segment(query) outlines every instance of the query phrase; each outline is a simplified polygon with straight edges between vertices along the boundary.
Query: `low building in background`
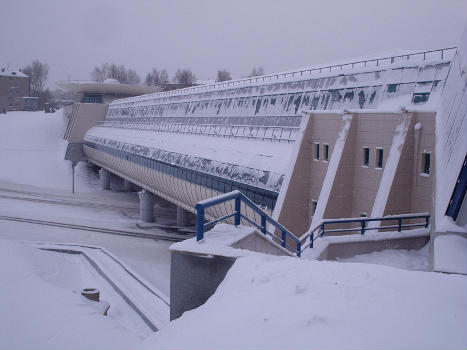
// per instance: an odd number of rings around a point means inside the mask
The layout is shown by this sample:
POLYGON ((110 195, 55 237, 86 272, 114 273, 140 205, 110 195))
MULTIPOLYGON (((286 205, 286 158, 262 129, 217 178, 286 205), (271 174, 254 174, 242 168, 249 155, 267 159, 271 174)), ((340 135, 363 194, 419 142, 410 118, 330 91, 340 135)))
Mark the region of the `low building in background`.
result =
POLYGON ((130 97, 162 91, 162 87, 140 85, 136 84, 123 84, 114 79, 107 79, 103 82, 87 81, 64 81, 56 83, 63 89, 69 91, 71 95, 75 97, 74 103, 67 103, 64 107, 64 114, 68 121, 67 127, 63 138, 69 142, 65 158, 75 163, 81 159, 80 154, 85 133, 92 127, 97 125, 105 119, 107 112, 108 105, 113 101, 121 98, 130 97), (78 157, 71 156, 78 153, 78 157))
POLYGON ((23 97, 28 97, 30 94, 30 78, 20 70, 10 70, 6 68, 2 68, 0 71, 0 110, 12 111, 15 110, 23 110, 23 97))
POLYGON ((36 111, 38 108, 38 97, 34 97, 24 96, 23 98, 22 96, 23 109, 26 111, 36 111))

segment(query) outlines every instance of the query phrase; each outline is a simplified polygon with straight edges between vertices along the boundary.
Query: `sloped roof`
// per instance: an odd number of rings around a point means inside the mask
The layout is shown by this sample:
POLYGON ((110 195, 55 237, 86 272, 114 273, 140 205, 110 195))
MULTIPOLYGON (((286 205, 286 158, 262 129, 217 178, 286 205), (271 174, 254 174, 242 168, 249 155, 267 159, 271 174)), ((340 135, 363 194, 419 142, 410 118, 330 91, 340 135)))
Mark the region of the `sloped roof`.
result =
POLYGON ((2 68, 1 70, 0 68, 0 76, 12 76, 28 78, 28 76, 19 70, 11 70, 6 68, 2 68))

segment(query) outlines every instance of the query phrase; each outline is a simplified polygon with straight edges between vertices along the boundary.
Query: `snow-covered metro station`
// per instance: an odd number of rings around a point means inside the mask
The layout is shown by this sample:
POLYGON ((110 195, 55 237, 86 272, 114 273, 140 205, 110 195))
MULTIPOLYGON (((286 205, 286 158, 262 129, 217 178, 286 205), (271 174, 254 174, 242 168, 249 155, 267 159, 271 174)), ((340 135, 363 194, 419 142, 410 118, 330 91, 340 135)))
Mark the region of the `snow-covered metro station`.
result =
MULTIPOLYGON (((432 222, 447 214, 461 225, 465 225, 465 187, 455 185, 465 172, 465 146, 460 155, 438 170, 437 147, 443 152, 449 151, 446 147, 436 144, 437 134, 459 134, 456 139, 449 137, 449 148, 458 152, 465 143, 465 85, 462 92, 455 85, 465 78, 465 49, 449 48, 423 52, 405 52, 385 57, 336 64, 139 96, 115 100, 109 104, 104 121, 88 130, 83 139, 83 151, 89 161, 102 168, 101 175, 105 179, 112 173, 142 188, 140 193, 141 205, 147 208, 152 196, 156 195, 177 205, 181 216, 186 211, 194 213, 197 202, 237 189, 298 237, 324 219, 383 216, 416 213, 430 213, 432 222), (443 197, 442 206, 434 206, 435 193, 443 197), (442 175, 449 169, 449 176, 442 175)), ((206 219, 217 219, 233 209, 230 202, 206 210, 206 219)), ((262 219, 254 212, 244 207, 249 219, 257 223, 262 219)), ((438 135, 438 142, 444 138, 438 135)))

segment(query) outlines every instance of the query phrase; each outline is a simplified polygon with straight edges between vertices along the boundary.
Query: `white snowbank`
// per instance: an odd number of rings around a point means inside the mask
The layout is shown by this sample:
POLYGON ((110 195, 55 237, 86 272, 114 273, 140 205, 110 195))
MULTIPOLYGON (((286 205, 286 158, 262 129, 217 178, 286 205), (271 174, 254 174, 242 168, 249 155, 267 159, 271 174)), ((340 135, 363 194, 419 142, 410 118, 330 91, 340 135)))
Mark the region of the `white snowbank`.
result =
POLYGON ((293 258, 255 255, 238 259, 214 294, 203 306, 185 313, 166 328, 155 334, 138 347, 155 348, 237 349, 348 348, 466 348, 467 284, 464 276, 424 272, 406 271, 378 265, 309 261, 293 258))
POLYGON ((467 225, 463 226, 460 226, 455 223, 452 217, 444 215, 442 218, 437 226, 438 226, 436 231, 439 232, 457 232, 467 234, 467 225))
MULTIPOLYGON (((56 189, 71 189, 71 162, 64 160, 66 144, 63 138, 66 122, 61 110, 53 114, 46 114, 42 111, 36 112, 23 112, 9 112, 5 115, 0 115, 0 179, 17 183, 56 189)), ((81 191, 91 189, 87 179, 88 175, 87 169, 84 163, 80 163, 76 168, 76 189, 81 191)))
MULTIPOLYGON (((142 339, 152 332, 143 324, 138 326, 138 315, 130 316, 124 311, 130 309, 124 302, 120 304, 124 309, 115 307, 118 303, 110 298, 109 317, 101 314, 97 303, 90 302, 80 295, 81 288, 93 287, 102 282, 102 278, 88 270, 86 261, 76 262, 77 256, 64 256, 31 248, 0 239, 0 282, 2 286, 0 293, 0 348, 127 348, 133 343, 142 339)), ((109 300, 109 293, 101 294, 102 299, 109 300)))
POLYGON ((232 225, 224 224, 218 224, 211 230, 204 233, 204 238, 200 242, 196 241, 196 237, 185 240, 171 245, 170 248, 171 251, 184 251, 199 254, 220 255, 232 257, 236 257, 254 254, 254 252, 242 249, 232 248, 231 246, 243 238, 253 233, 255 229, 245 226, 240 226, 236 227, 232 225))
POLYGON ((429 271, 430 267, 429 258, 429 244, 419 250, 390 249, 364 254, 357 255, 349 258, 341 259, 337 260, 341 262, 350 262, 384 265, 408 270, 419 271, 429 271))
POLYGON ((467 274, 467 238, 452 234, 442 235, 436 236, 434 243, 434 258, 433 267, 435 271, 439 271, 451 273, 458 273, 467 274))

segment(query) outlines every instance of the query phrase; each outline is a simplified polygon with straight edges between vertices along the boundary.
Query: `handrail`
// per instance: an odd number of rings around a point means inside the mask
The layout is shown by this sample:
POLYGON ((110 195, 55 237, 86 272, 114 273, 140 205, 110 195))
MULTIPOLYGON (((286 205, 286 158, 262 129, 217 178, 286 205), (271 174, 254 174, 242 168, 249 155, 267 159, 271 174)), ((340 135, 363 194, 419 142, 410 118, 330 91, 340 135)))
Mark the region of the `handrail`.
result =
POLYGON ((314 228, 310 230, 302 237, 300 241, 304 250, 307 247, 313 248, 314 241, 319 237, 323 237, 326 233, 349 232, 358 231, 362 235, 364 235, 366 231, 397 228, 398 233, 402 231, 402 228, 415 227, 423 227, 427 228, 429 225, 430 215, 427 213, 418 213, 414 214, 410 214, 392 215, 384 217, 374 218, 368 218, 364 217, 360 218, 330 219, 324 219, 314 228), (326 226, 340 224, 344 224, 347 223, 360 223, 359 227, 350 228, 330 229, 326 230, 326 226), (386 221, 397 221, 397 225, 376 226, 368 227, 366 223, 373 222, 384 222, 386 221), (402 220, 411 220, 414 219, 425 219, 424 223, 408 224, 403 224, 402 220), (309 241, 307 245, 304 244, 309 241))
POLYGON ((241 219, 244 219, 259 230, 264 234, 269 236, 283 247, 291 251, 300 257, 303 251, 308 247, 313 248, 314 241, 319 237, 323 237, 326 233, 359 232, 363 236, 366 231, 397 228, 398 233, 404 228, 423 227, 427 228, 429 225, 430 215, 426 213, 407 214, 395 215, 377 218, 366 218, 324 219, 313 229, 307 232, 302 238, 298 238, 283 226, 272 218, 248 198, 237 190, 198 202, 195 206, 197 212, 196 233, 197 241, 204 240, 204 233, 206 229, 220 222, 233 217, 235 226, 240 225, 241 219), (212 221, 205 223, 205 210, 210 207, 226 202, 235 200, 234 207, 234 211, 212 221), (241 212, 241 204, 242 202, 249 207, 261 217, 261 224, 258 224, 254 221, 250 219, 241 212), (359 223, 358 227, 350 228, 326 229, 326 226, 347 223, 359 223), (388 221, 397 221, 397 225, 383 225, 368 227, 366 223, 373 222, 386 222, 388 221), (281 233, 280 238, 273 232, 268 231, 267 225, 268 223, 281 233), (404 220, 412 220, 414 219, 424 219, 424 223, 403 223, 404 220), (291 239, 293 246, 287 244, 291 239))
POLYGON ((205 230, 217 223, 232 217, 234 218, 234 225, 239 226, 242 218, 260 230, 263 234, 268 235, 274 240, 278 241, 282 247, 290 249, 300 256, 302 250, 300 241, 289 231, 279 223, 273 219, 247 197, 239 191, 237 190, 198 202, 195 206, 197 213, 197 221, 196 225, 197 241, 201 241, 204 237, 205 230), (204 223, 205 219, 205 209, 231 200, 235 200, 234 211, 231 213, 207 223, 204 223), (241 204, 242 202, 249 207, 261 217, 261 226, 241 213, 241 204), (281 232, 281 238, 278 237, 267 229, 267 223, 271 224, 273 227, 281 232), (287 238, 297 245, 294 247, 290 246, 287 242, 287 238))
POLYGON ((296 74, 302 76, 304 72, 309 74, 326 72, 341 71, 346 67, 355 68, 356 65, 362 65, 366 68, 369 63, 375 63, 378 68, 380 62, 389 61, 389 64, 394 64, 396 59, 401 58, 405 58, 409 61, 412 56, 419 56, 423 55, 423 61, 427 60, 427 54, 435 53, 439 53, 440 59, 445 60, 445 52, 457 50, 457 47, 449 47, 444 48, 417 52, 371 59, 339 64, 306 69, 287 72, 283 73, 269 74, 262 76, 238 79, 229 81, 197 86, 163 92, 159 92, 147 95, 126 98, 119 101, 119 103, 125 103, 146 100, 150 95, 153 99, 157 94, 157 97, 167 97, 189 93, 195 93, 203 91, 211 91, 220 88, 227 88, 241 86, 247 83, 253 83, 271 81, 275 78, 275 80, 279 80, 280 78, 295 77, 296 74))

